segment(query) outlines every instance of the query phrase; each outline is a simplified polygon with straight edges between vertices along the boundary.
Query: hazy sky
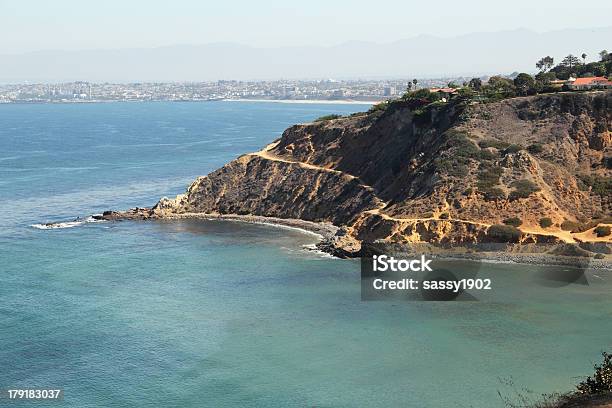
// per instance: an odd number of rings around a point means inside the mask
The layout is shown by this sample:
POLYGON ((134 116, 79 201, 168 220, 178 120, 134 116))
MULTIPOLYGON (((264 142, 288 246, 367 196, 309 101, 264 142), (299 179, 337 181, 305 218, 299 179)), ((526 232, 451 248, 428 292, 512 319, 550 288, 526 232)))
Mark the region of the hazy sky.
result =
POLYGON ((163 0, 0 0, 0 54, 25 52, 41 50, 152 47, 181 44, 202 44, 216 42, 231 42, 264 47, 307 45, 334 45, 348 41, 363 40, 378 42, 389 42, 422 34, 431 34, 445 37, 480 31, 495 31, 524 28, 540 32, 566 28, 585 28, 611 26, 612 4, 611 0, 590 0, 587 7, 582 8, 579 3, 566 1, 530 0, 496 1, 486 0, 439 0, 435 1, 385 0, 244 0, 163 0))

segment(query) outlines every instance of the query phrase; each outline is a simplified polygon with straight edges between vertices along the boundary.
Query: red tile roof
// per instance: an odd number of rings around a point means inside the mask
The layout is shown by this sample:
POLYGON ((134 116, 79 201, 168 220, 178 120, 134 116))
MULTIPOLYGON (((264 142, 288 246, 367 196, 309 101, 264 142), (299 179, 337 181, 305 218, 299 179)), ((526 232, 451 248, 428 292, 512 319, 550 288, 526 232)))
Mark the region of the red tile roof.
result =
POLYGON ((608 81, 609 80, 605 77, 587 77, 583 78, 577 78, 573 83, 572 81, 572 85, 576 86, 577 85, 593 85, 597 84, 608 85, 612 85, 612 82, 608 81))

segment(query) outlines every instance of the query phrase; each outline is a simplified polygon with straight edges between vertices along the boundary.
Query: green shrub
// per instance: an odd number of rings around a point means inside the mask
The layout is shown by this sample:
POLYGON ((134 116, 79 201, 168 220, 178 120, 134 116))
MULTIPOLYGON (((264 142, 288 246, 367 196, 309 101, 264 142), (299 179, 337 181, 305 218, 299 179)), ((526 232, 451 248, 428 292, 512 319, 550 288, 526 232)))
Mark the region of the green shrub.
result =
POLYGON ((502 189, 494 187, 483 190, 482 192, 486 201, 493 201, 504 200, 507 198, 505 193, 502 189))
POLYGON ((465 133, 451 130, 445 133, 446 139, 445 144, 441 147, 439 156, 434 161, 434 163, 442 173, 452 176, 459 177, 463 177, 467 176, 469 168, 467 167, 472 159, 476 159, 479 155, 480 151, 476 145, 470 141, 465 133))
POLYGON ((607 217, 597 216, 590 220, 591 221, 585 220, 581 220, 583 221, 579 226, 578 232, 584 232, 588 230, 592 229, 596 227, 600 224, 611 224, 612 222, 612 217, 607 217))
POLYGON ((314 120, 316 121, 313 122, 320 122, 332 120, 336 119, 341 118, 341 115, 335 114, 330 114, 328 115, 322 116, 314 120))
POLYGON ((512 80, 498 76, 492 76, 487 82, 487 84, 482 86, 481 90, 481 94, 485 97, 487 101, 491 102, 515 96, 516 94, 516 88, 512 80))
POLYGON ((521 235, 521 231, 515 227, 510 225, 496 224, 488 228, 487 234, 490 238, 496 242, 516 242, 520 239, 521 235))
POLYGON ((454 150, 454 154, 464 158, 477 158, 481 152, 478 148, 474 143, 470 141, 467 134, 463 132, 453 131, 447 131, 446 135, 448 139, 446 145, 454 150))
MULTIPOLYGON (((516 404, 512 399, 502 397, 507 407, 553 408, 588 407, 598 407, 609 406, 606 402, 608 401, 612 391, 612 354, 602 353, 603 359, 603 363, 594 365, 594 374, 578 384, 575 392, 563 393, 543 394, 540 399, 534 400, 525 395, 517 393, 521 405, 516 404)), ((604 259, 598 256, 603 254, 598 254, 594 257, 598 259, 604 259)))
POLYGON ((437 93, 432 93, 429 89, 425 88, 420 88, 422 89, 407 92, 402 95, 401 99, 405 101, 420 100, 430 103, 440 100, 441 96, 437 93))
POLYGON ((544 217, 539 220, 539 225, 543 228, 548 228, 552 226, 553 224, 553 222, 551 218, 547 217, 544 217))
POLYGON ((463 87, 458 90, 458 97, 464 100, 470 101, 471 100, 477 95, 471 88, 465 87, 463 87))
POLYGON ((504 224, 516 227, 518 227, 522 224, 522 220, 520 218, 516 217, 509 217, 511 218, 504 219, 503 222, 504 224))
POLYGON ((538 143, 534 143, 534 144, 529 145, 527 149, 530 153, 535 154, 537 154, 543 152, 543 145, 538 143))
POLYGON ((505 142, 491 139, 487 139, 489 140, 484 140, 479 142, 478 144, 482 149, 492 147, 501 150, 508 148, 510 144, 505 142))
POLYGON ((495 186, 499 183, 500 178, 503 173, 503 168, 498 166, 493 166, 482 164, 481 169, 478 174, 478 180, 477 185, 480 191, 484 191, 489 189, 495 186))
POLYGON ((566 220, 564 221, 563 221, 561 225, 561 229, 565 231, 576 232, 580 230, 580 224, 572 221, 566 220))
POLYGON ((480 166, 480 170, 478 174, 477 188, 484 196, 486 201, 494 201, 506 199, 506 195, 504 191, 497 187, 496 188, 503 173, 503 167, 495 166, 487 162, 481 162, 480 166))
POLYGON ((536 83, 533 77, 526 73, 519 73, 514 79, 514 83, 516 90, 519 95, 531 95, 536 93, 536 83))
POLYGON ((377 112, 384 112, 390 105, 390 103, 388 101, 384 101, 377 104, 371 106, 369 110, 366 112, 369 114, 377 112))
POLYGON ((479 158, 482 160, 492 160, 498 157, 497 156, 495 153, 494 153, 490 151, 486 150, 481 150, 479 154, 479 158))
POLYGON ((523 150, 523 147, 519 145, 513 144, 511 145, 509 145, 503 152, 503 154, 516 153, 519 151, 523 150))
POLYGON ((444 212, 445 213, 441 213, 439 217, 441 219, 449 219, 450 217, 450 215, 448 213, 444 212))
POLYGON ((603 359, 603 363, 600 365, 594 365, 595 372, 593 376, 589 376, 583 381, 579 383, 576 387, 579 394, 588 395, 607 393, 612 391, 612 354, 604 352, 602 353, 603 359))
POLYGON ((526 198, 533 194, 541 189, 534 183, 528 180, 524 179, 525 180, 519 180, 512 183, 511 186, 516 189, 510 193, 510 200, 516 200, 522 198, 526 198))
POLYGON ((592 192, 602 197, 608 197, 612 196, 612 177, 608 177, 595 175, 582 175, 578 177, 586 186, 590 187, 592 192))
POLYGON ((611 233, 611 227, 609 226, 599 226, 595 228, 594 232, 596 233, 597 237, 605 237, 610 235, 611 233))

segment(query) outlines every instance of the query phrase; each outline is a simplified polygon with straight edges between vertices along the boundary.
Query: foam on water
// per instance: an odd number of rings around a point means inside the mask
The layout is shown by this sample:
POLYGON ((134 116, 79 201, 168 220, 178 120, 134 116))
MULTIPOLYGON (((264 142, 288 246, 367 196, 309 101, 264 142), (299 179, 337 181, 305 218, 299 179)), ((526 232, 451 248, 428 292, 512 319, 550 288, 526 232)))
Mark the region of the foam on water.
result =
POLYGON ((322 258, 327 258, 336 259, 338 258, 326 252, 322 251, 318 249, 317 244, 312 243, 314 244, 310 244, 302 245, 303 250, 312 253, 316 254, 322 258))
POLYGON ((41 224, 35 224, 29 225, 33 228, 42 230, 61 229, 77 227, 78 226, 89 223, 94 223, 105 222, 105 220, 96 219, 94 216, 102 214, 95 214, 97 215, 87 217, 83 219, 78 218, 72 221, 60 222, 47 223, 41 224))

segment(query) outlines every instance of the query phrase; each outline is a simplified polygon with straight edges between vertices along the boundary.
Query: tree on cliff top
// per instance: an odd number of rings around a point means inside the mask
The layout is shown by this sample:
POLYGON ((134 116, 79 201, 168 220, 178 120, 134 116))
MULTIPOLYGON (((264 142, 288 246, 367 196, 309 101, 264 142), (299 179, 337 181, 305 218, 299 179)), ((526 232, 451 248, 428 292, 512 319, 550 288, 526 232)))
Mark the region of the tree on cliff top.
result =
POLYGON ((580 64, 580 62, 579 58, 571 54, 570 54, 564 58, 561 62, 560 65, 564 67, 571 69, 575 67, 580 64))
POLYGON ((549 56, 547 56, 542 58, 536 63, 536 67, 541 71, 539 72, 545 72, 551 68, 554 64, 554 58, 549 56))
POLYGON ((535 93, 535 81, 533 77, 526 73, 520 73, 514 80, 514 84, 519 95, 526 95, 535 93))
POLYGON ((479 78, 472 78, 469 82, 468 86, 474 90, 479 92, 482 87, 482 80, 479 78))
POLYGON ((512 97, 516 95, 516 88, 512 80, 499 76, 493 76, 488 80, 487 84, 482 87, 483 94, 489 98, 494 99, 505 98, 512 97))

